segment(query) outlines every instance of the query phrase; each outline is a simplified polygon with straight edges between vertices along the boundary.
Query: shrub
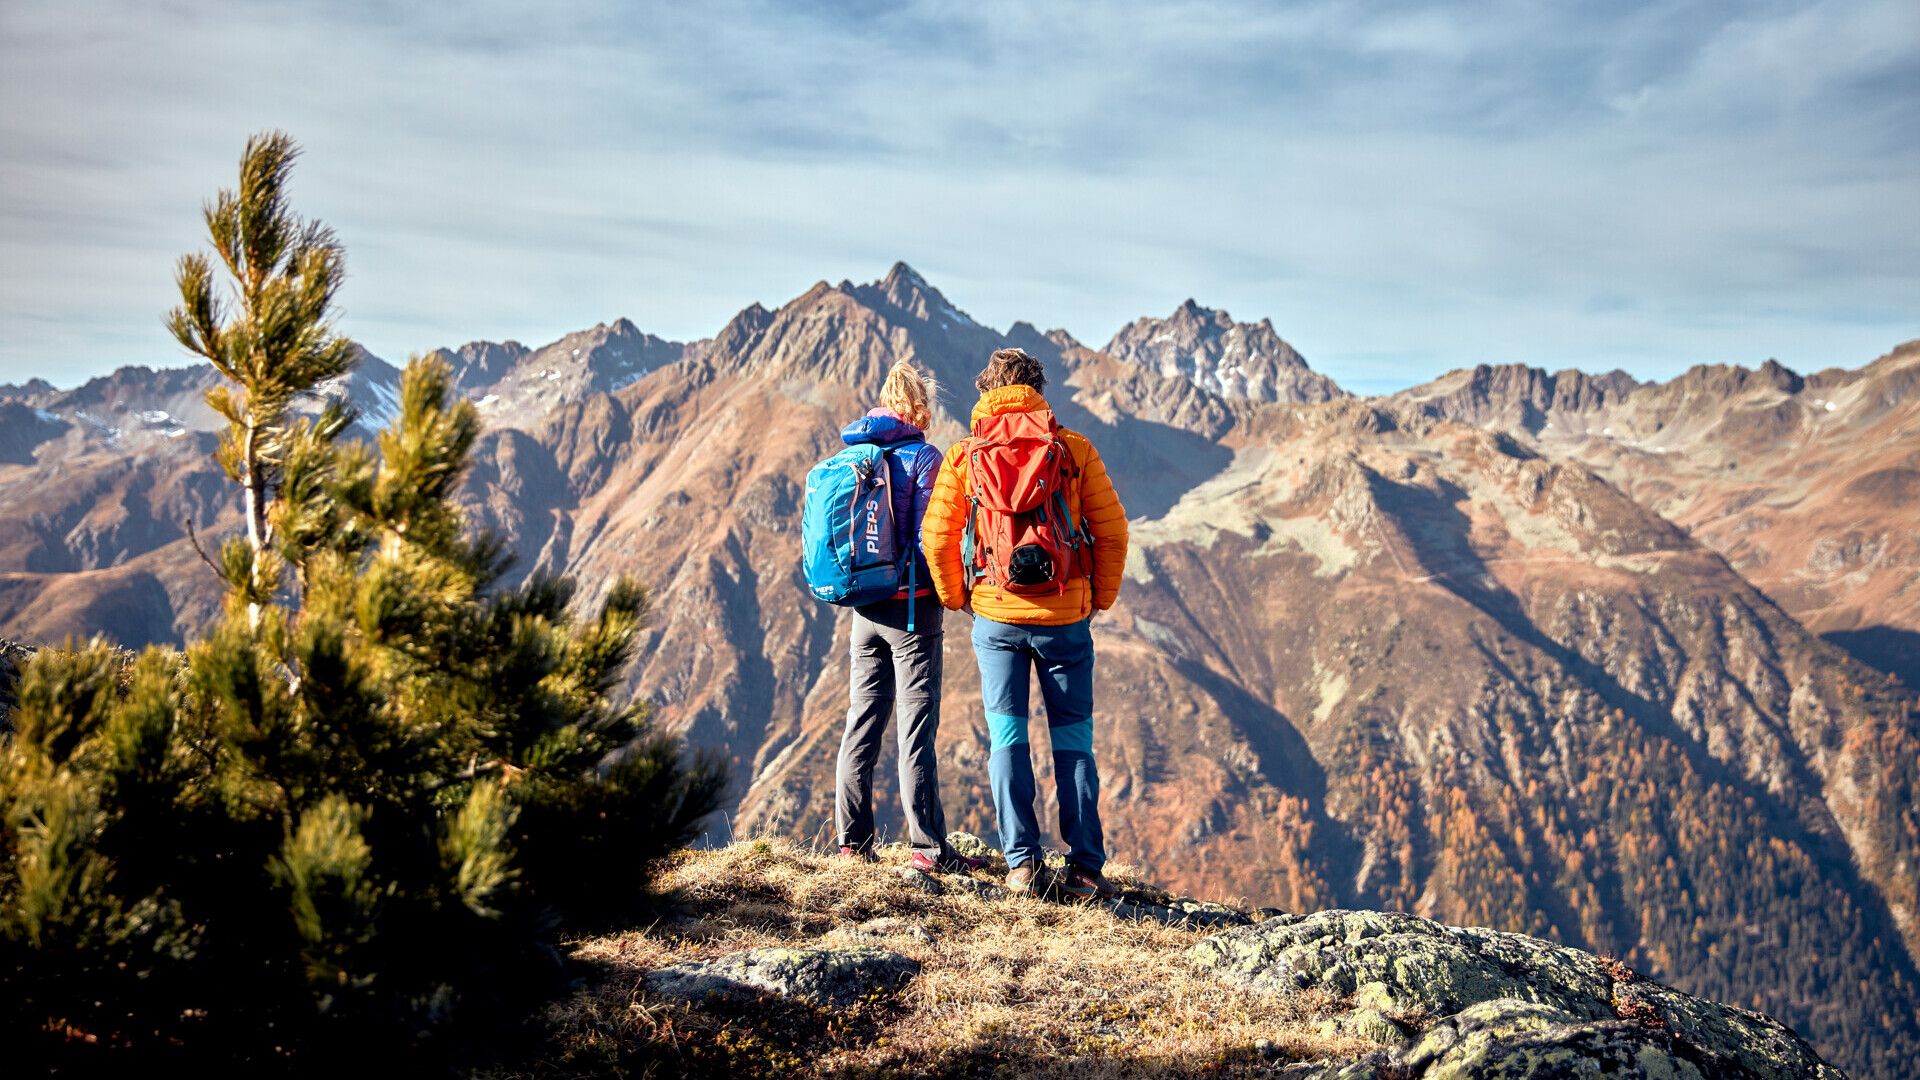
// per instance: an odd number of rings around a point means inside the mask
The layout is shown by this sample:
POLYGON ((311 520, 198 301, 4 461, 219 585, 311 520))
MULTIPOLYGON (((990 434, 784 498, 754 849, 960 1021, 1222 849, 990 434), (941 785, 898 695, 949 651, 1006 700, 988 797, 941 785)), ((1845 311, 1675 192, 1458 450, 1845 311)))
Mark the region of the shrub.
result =
POLYGON ((651 729, 644 708, 610 701, 648 606, 645 590, 620 580, 589 619, 575 621, 572 585, 544 576, 505 590, 502 546, 468 531, 452 499, 480 424, 471 403, 455 399, 444 364, 415 360, 403 375, 399 413, 374 450, 339 438, 353 416, 337 403, 303 417, 292 404, 338 368, 326 307, 342 261, 329 233, 288 215, 280 190, 295 150, 281 135, 250 141, 239 191, 208 207, 209 226, 241 298, 231 316, 211 301, 205 261, 183 260, 176 332, 237 384, 209 395, 232 425, 221 458, 249 494, 247 531, 224 544, 214 562, 230 591, 223 618, 183 654, 148 649, 123 679, 119 656, 104 644, 43 652, 27 666, 0 770, 0 944, 11 1062, 118 1051, 113 1064, 149 1055, 264 1070, 328 1071, 350 1061, 428 1068, 494 1044, 567 977, 555 945, 564 932, 615 923, 644 905, 652 860, 692 837, 725 786, 722 768, 651 729))

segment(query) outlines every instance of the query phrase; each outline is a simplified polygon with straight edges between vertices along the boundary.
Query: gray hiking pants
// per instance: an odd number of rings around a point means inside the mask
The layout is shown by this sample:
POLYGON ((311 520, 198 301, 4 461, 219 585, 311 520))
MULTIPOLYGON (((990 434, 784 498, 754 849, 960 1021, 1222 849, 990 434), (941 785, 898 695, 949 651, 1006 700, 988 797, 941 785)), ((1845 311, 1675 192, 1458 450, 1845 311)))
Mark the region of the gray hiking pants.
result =
POLYGON ((939 717, 943 639, 938 618, 931 620, 934 633, 913 632, 872 621, 857 608, 853 615, 851 654, 851 702, 837 766, 836 823, 840 845, 868 851, 876 838, 871 794, 873 773, 880 754, 888 716, 898 707, 897 742, 900 790, 908 837, 913 849, 936 859, 942 856, 946 829, 940 798, 935 746, 939 717))

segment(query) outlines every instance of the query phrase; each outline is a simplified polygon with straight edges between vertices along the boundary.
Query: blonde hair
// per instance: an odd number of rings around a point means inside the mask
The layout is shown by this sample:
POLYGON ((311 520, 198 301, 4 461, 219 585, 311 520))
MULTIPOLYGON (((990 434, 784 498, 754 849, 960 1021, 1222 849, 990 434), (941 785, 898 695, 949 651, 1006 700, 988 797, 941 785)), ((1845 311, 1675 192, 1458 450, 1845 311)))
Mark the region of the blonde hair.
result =
POLYGON ((931 403, 937 387, 934 381, 917 370, 911 362, 902 360, 895 363, 888 372, 881 394, 881 405, 895 412, 908 422, 925 431, 931 427, 932 419, 931 403))

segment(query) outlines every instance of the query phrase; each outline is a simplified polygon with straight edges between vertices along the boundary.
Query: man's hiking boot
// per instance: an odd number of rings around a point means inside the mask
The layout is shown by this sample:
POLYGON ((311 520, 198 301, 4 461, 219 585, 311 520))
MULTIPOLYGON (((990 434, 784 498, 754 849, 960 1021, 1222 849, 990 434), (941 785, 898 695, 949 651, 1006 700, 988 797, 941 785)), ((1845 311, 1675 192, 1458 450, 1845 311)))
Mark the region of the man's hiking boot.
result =
POLYGON ((839 849, 839 853, 842 858, 872 863, 878 861, 876 856, 870 848, 857 848, 843 844, 839 849))
POLYGON ((937 860, 917 850, 911 855, 910 865, 915 869, 928 873, 969 874, 987 868, 990 863, 986 859, 970 857, 949 849, 937 860))
POLYGON ((1039 862, 1032 862, 1009 870, 1005 887, 1013 894, 1043 897, 1052 889, 1055 883, 1052 872, 1039 862))
POLYGON ((1119 896, 1119 889, 1099 871, 1086 868, 1070 861, 1058 881, 1058 888, 1069 896, 1084 900, 1113 898, 1119 896))

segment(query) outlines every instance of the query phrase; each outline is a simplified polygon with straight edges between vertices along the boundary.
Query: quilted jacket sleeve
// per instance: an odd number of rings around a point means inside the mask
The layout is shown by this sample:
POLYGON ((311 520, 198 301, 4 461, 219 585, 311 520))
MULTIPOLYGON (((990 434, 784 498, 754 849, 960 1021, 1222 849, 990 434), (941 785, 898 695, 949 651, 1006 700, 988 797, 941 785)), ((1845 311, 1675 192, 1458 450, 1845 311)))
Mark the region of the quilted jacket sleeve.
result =
POLYGON ((1080 512, 1085 526, 1093 536, 1095 553, 1093 606, 1099 610, 1108 610, 1116 601, 1123 576, 1128 546, 1128 526, 1125 512, 1097 450, 1087 441, 1087 456, 1082 465, 1080 512))
POLYGON ((937 477, 943 462, 943 454, 930 444, 920 443, 908 464, 908 485, 910 489, 910 507, 913 526, 912 543, 916 551, 918 580, 924 588, 931 580, 930 568, 921 549, 922 529, 937 477))
POLYGON ((943 464, 943 455, 931 445, 922 444, 913 461, 911 470, 914 496, 914 522, 923 522, 930 504, 937 478, 943 464))
POLYGON ((922 547, 935 591, 941 604, 947 609, 960 609, 967 601, 967 582, 961 554, 962 535, 966 524, 967 506, 967 440, 963 439, 949 450, 935 480, 922 525, 922 547))

